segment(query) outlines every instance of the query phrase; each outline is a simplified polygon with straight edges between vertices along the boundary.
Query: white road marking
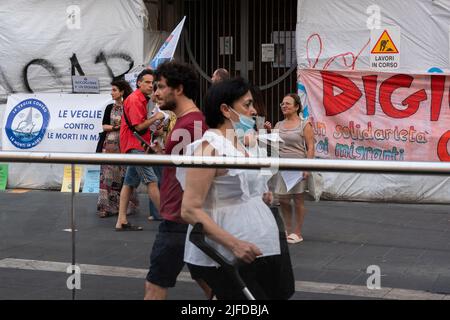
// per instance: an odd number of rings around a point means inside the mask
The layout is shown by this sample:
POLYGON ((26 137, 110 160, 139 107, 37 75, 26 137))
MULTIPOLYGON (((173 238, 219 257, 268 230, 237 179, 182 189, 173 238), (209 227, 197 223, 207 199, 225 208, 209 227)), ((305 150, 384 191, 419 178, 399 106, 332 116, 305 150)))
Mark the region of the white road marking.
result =
MULTIPOLYGON (((348 296, 352 296, 364 298, 375 298, 395 300, 450 300, 450 295, 444 294, 437 294, 424 291, 393 288, 383 288, 379 290, 371 290, 363 286, 313 282, 303 281, 296 281, 295 286, 296 292, 326 294, 348 296)), ((61 272, 65 273, 67 269, 71 264, 69 263, 46 261, 7 258, 0 260, 0 268, 56 272, 61 272)), ((89 275, 130 278, 145 279, 148 270, 144 269, 97 265, 81 264, 80 267, 82 275, 89 275)), ((181 272, 177 280, 184 282, 194 282, 191 278, 189 272, 181 272)))

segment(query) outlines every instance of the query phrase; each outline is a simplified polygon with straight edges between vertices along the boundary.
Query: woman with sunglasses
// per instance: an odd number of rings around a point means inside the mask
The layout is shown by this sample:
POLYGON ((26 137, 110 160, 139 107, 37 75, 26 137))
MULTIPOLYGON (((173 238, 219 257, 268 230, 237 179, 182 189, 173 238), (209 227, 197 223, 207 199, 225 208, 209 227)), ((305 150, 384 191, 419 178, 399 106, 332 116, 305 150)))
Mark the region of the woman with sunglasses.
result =
MULTIPOLYGON (((279 154, 280 158, 314 158, 314 134, 311 122, 303 119, 300 115, 302 108, 300 97, 296 94, 287 94, 280 105, 284 120, 277 123, 274 128, 279 130, 279 135, 283 142, 280 147, 279 154)), ((301 173, 303 179, 289 189, 288 188, 281 172, 278 172, 273 181, 275 195, 279 200, 284 219, 287 236, 288 243, 298 243, 303 241, 302 230, 305 214, 304 198, 303 195, 307 187, 307 180, 310 175, 306 170, 301 173), (294 211, 295 223, 293 221, 293 216, 292 211, 294 211)))

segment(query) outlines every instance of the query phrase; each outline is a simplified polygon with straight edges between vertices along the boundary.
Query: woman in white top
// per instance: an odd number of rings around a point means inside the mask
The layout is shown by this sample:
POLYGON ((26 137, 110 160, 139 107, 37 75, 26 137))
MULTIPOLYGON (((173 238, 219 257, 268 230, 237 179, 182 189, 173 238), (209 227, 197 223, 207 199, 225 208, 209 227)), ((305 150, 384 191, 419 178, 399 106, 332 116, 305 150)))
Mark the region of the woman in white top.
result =
MULTIPOLYGON (((267 192, 267 183, 270 176, 263 175, 260 170, 200 168, 179 169, 177 175, 184 189, 181 215, 190 224, 202 223, 209 244, 230 261, 239 259, 245 263, 239 271, 248 288, 257 299, 287 299, 294 293, 294 283, 290 258, 280 255, 279 231, 274 217, 270 209, 262 199, 271 202, 271 193, 267 192)), ((253 129, 254 123, 252 116, 256 115, 249 84, 242 79, 238 78, 229 80, 213 85, 207 93, 205 113, 206 121, 210 129, 204 134, 203 138, 188 146, 187 154, 194 155, 232 157, 248 157, 249 153, 242 144, 245 133, 253 129)), ((217 264, 189 241, 190 226, 187 237, 185 249, 185 259, 192 273, 205 280, 219 299, 246 299, 240 291, 217 264)))

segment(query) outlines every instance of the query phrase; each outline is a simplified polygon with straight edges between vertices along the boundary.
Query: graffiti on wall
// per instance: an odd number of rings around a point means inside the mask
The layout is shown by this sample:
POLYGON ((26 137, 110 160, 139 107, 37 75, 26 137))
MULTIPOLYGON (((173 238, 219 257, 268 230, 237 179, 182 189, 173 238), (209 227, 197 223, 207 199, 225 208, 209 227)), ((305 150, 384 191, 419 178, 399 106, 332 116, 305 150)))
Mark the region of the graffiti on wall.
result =
MULTIPOLYGON (((4 72, 0 64, 0 85, 6 90, 6 94, 24 92, 33 93, 33 79, 30 75, 30 68, 33 66, 41 67, 39 73, 43 74, 53 80, 58 85, 63 86, 62 78, 72 76, 77 74, 83 76, 89 74, 88 70, 89 66, 88 65, 84 66, 80 65, 76 52, 70 57, 68 59, 71 66, 71 74, 65 74, 49 60, 41 58, 32 59, 22 67, 20 83, 13 83, 8 79, 8 75, 4 72)), ((117 52, 107 53, 100 51, 92 60, 94 65, 103 64, 105 68, 105 72, 102 76, 107 76, 112 80, 120 79, 134 67, 134 60, 127 52, 117 52), (114 60, 114 65, 110 62, 114 60)), ((0 103, 6 103, 6 95, 4 97, 0 97, 0 103)))

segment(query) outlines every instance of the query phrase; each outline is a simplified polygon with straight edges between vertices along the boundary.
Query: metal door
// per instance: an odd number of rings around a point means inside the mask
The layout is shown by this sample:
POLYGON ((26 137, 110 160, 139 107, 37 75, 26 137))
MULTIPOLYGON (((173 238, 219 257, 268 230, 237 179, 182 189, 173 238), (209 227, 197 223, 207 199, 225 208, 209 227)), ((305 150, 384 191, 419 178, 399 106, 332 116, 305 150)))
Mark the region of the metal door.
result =
MULTIPOLYGON (((195 66, 201 77, 201 88, 200 97, 204 97, 211 81, 211 76, 216 68, 225 68, 229 70, 232 76, 240 75, 261 89, 267 108, 267 118, 274 122, 279 120, 279 104, 285 94, 296 91, 297 73, 295 51, 295 34, 297 7, 297 0, 183 0, 183 14, 187 16, 184 37, 185 45, 184 49, 185 59, 195 66)), ((199 101, 201 106, 204 101, 199 101)))

